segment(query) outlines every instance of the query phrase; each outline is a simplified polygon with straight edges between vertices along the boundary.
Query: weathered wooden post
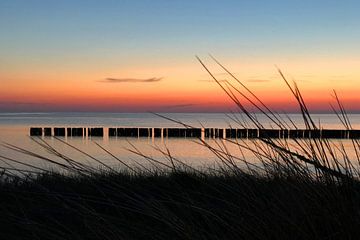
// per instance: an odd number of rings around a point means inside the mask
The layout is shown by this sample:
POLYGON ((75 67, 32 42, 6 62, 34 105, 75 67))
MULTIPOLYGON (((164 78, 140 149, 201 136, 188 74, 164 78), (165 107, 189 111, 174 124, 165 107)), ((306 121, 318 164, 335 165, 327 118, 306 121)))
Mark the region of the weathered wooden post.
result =
POLYGON ((161 136, 162 134, 162 129, 160 128, 153 128, 153 136, 156 137, 163 137, 161 136))
POLYGON ((93 137, 103 137, 103 128, 88 128, 88 136, 93 137))
POLYGON ((344 138, 344 134, 343 130, 336 130, 324 129, 323 128, 321 137, 324 138, 332 138, 339 139, 344 138))
POLYGON ((42 128, 35 127, 31 127, 30 130, 30 136, 42 136, 42 128))
POLYGON ((82 137, 83 135, 83 128, 72 128, 71 131, 71 136, 82 137))
POLYGON ((185 137, 188 137, 193 138, 191 137, 199 138, 201 137, 202 129, 200 128, 187 128, 189 129, 185 129, 185 137))
POLYGON ((235 129, 229 128, 231 129, 226 129, 225 133, 226 131, 226 133, 225 137, 228 138, 236 138, 237 136, 237 132, 236 134, 237 130, 235 129))
POLYGON ((280 138, 286 139, 289 138, 289 130, 287 129, 281 129, 279 130, 280 134, 280 138))
POLYGON ((360 137, 360 130, 349 130, 349 139, 359 139, 360 137))
POLYGON ((138 136, 141 137, 151 137, 151 132, 149 128, 139 128, 138 131, 138 136))
POLYGON ((247 137, 250 138, 258 138, 258 129, 247 129, 247 134, 248 132, 247 137))
POLYGON ((55 128, 54 129, 54 136, 66 137, 65 136, 65 128, 61 128, 57 127, 55 128))
POLYGON ((117 135, 116 128, 110 128, 109 127, 108 132, 109 137, 116 137, 117 135))
POLYGON ((208 128, 204 128, 204 136, 205 138, 209 138, 210 136, 210 129, 208 128))
POLYGON ((52 128, 47 127, 45 128, 44 129, 44 136, 52 136, 52 128))
POLYGON ((259 138, 280 138, 280 131, 276 129, 259 129, 259 138))
POLYGON ((247 138, 247 129, 237 129, 236 133, 236 137, 239 138, 247 138))

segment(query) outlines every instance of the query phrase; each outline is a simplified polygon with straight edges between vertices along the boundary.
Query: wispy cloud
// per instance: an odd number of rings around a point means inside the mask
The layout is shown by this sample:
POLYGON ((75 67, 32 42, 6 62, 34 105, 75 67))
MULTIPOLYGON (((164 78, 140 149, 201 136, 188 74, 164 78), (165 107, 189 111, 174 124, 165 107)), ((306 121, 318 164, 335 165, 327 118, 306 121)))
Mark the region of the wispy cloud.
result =
POLYGON ((0 105, 33 105, 40 104, 42 103, 30 102, 25 102, 9 101, 0 101, 0 105))
POLYGON ((158 78, 157 77, 153 77, 153 78, 142 79, 136 78, 105 78, 104 80, 100 80, 100 82, 111 83, 145 83, 158 82, 162 80, 163 79, 162 77, 158 78))
POLYGON ((198 104, 186 103, 188 104, 182 104, 170 105, 162 106, 165 108, 183 108, 195 106, 198 104))

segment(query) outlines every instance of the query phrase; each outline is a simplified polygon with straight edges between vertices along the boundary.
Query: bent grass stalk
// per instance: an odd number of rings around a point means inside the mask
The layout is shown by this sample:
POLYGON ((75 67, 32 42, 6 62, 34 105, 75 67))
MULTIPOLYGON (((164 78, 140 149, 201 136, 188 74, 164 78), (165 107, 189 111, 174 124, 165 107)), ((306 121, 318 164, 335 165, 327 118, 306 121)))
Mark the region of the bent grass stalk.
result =
MULTIPOLYGON (((0 155, 0 160, 6 165, 1 168, 0 195, 0 212, 6 221, 2 221, 4 239, 18 239, 29 237, 36 239, 152 239, 285 239, 293 238, 306 239, 316 238, 358 237, 356 229, 360 221, 358 214, 360 207, 359 167, 355 165, 343 145, 335 145, 330 139, 275 139, 265 136, 258 139, 223 139, 212 144, 202 139, 196 141, 214 154, 218 160, 216 168, 202 171, 173 156, 168 148, 155 147, 162 155, 165 162, 147 155, 130 142, 129 151, 143 158, 149 164, 134 162, 139 168, 129 164, 98 143, 93 142, 99 149, 123 166, 117 169, 61 139, 54 139, 82 154, 102 168, 97 168, 83 163, 60 152, 41 138, 32 139, 54 158, 6 143, 2 145, 25 156, 35 157, 66 172, 59 173, 5 156, 0 155), (250 151, 257 159, 256 163, 245 158, 244 151, 250 151), (229 151, 229 145, 237 147, 238 153, 229 151), (13 164, 30 168, 23 170, 13 164)), ((239 109, 241 120, 236 114, 228 116, 239 126, 255 125, 259 130, 265 128, 255 115, 246 107, 248 103, 262 113, 274 124, 281 129, 289 128, 289 124, 270 108, 230 71, 215 58, 211 57, 235 82, 219 82, 201 59, 197 57, 202 66, 239 109)), ((321 129, 314 122, 296 83, 291 86, 282 72, 277 70, 298 103, 307 130, 321 129)), ((332 107, 345 129, 352 129, 348 116, 335 91, 334 93, 338 111, 332 107)), ((357 139, 350 139, 359 164, 360 143, 357 139)), ((175 119, 155 114, 190 129, 194 127, 175 119)), ((291 126, 297 128, 294 122, 288 117, 291 126)))

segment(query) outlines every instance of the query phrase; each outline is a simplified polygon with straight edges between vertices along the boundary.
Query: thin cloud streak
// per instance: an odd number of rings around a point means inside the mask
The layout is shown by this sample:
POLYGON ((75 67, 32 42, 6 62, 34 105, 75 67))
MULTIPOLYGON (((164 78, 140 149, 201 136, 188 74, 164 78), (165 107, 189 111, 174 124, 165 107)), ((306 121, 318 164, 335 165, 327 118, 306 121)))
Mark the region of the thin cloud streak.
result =
POLYGON ((0 101, 0 105, 32 105, 41 104, 45 104, 47 103, 43 103, 29 102, 24 102, 8 101, 0 101))
POLYGON ((162 77, 158 78, 157 77, 153 77, 153 78, 142 79, 134 78, 107 78, 103 80, 99 81, 101 82, 108 83, 145 83, 158 82, 162 80, 163 79, 162 77))
POLYGON ((162 106, 165 108, 183 108, 190 107, 198 105, 199 104, 194 104, 188 103, 190 104, 182 104, 170 105, 162 106))

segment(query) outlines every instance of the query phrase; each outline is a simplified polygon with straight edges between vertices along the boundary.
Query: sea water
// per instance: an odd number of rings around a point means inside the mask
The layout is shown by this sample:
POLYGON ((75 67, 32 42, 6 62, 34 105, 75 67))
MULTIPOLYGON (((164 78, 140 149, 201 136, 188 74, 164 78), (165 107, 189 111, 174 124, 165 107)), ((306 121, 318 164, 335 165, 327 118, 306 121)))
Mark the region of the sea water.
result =
MULTIPOLYGON (((57 139, 52 137, 30 138, 29 133, 29 127, 164 127, 183 127, 179 122, 195 127, 240 128, 244 125, 251 127, 251 124, 244 114, 205 113, 161 113, 163 117, 150 113, 0 113, 0 166, 11 168, 30 168, 9 159, 11 159, 47 169, 52 168, 57 169, 57 166, 33 156, 15 151, 7 144, 18 147, 24 150, 44 156, 56 161, 63 162, 62 159, 53 155, 35 141, 40 141, 49 145, 64 155, 77 161, 96 167, 102 167, 93 158, 97 159, 109 166, 117 168, 124 167, 119 161, 95 144, 95 142, 127 164, 137 166, 150 165, 149 158, 169 164, 168 155, 163 153, 170 153, 172 157, 194 167, 201 167, 214 166, 221 162, 218 156, 199 140, 194 138, 124 138, 118 137, 110 138, 106 136, 95 138, 69 137, 57 139)), ((238 144, 231 143, 225 140, 217 139, 205 139, 205 143, 217 149, 222 149, 239 158, 254 162, 257 158, 253 151, 240 148, 238 144)), ((343 125, 335 114, 313 114, 312 119, 318 126, 328 129, 344 129, 343 125)), ((290 125, 291 121, 299 128, 304 128, 303 117, 299 114, 280 115, 283 122, 290 125)), ((276 127, 274 123, 263 114, 256 114, 256 118, 267 128, 276 127)), ((355 157, 350 140, 329 140, 336 144, 341 142, 345 147, 351 157, 355 157)), ((350 114, 349 118, 354 129, 360 129, 360 114, 350 114)), ((246 140, 241 140, 241 143, 247 145, 246 140)), ((235 161, 243 162, 235 157, 235 161)))

